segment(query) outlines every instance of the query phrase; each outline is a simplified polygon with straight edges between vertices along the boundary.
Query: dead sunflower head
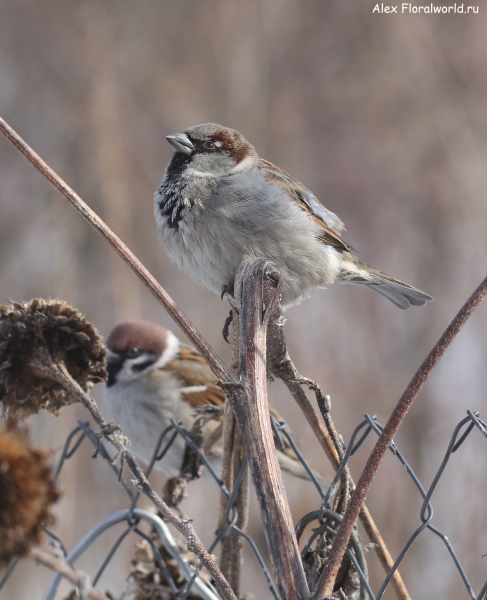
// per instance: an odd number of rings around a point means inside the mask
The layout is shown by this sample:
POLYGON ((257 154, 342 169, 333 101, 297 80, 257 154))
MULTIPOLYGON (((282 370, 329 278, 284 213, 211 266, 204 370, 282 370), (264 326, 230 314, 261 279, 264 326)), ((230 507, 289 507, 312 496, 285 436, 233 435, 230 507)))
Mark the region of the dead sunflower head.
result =
POLYGON ((41 408, 45 408, 54 414, 58 413, 61 406, 74 402, 75 398, 66 392, 56 376, 58 366, 62 366, 84 391, 89 391, 93 384, 105 380, 107 374, 104 370, 106 351, 99 334, 93 325, 87 321, 81 313, 61 300, 50 300, 34 299, 26 303, 14 303, 10 306, 0 306, 0 401, 8 414, 26 416, 37 413, 41 408))
MULTIPOLYGON (((150 544, 145 540, 141 540, 136 546, 132 563, 133 567, 128 579, 126 592, 128 596, 137 600, 170 600, 175 597, 157 561, 150 544)), ((152 532, 151 536, 158 549, 171 577, 178 588, 182 587, 185 580, 175 560, 168 552, 158 539, 156 534, 152 532)), ((186 548, 179 547, 182 553, 190 564, 194 566, 199 562, 186 548)), ((187 596, 187 600, 201 600, 202 596, 192 589, 187 596)), ((206 574, 200 572, 200 577, 207 579, 206 574)))
POLYGON ((39 543, 43 526, 52 523, 53 519, 51 508, 59 496, 47 460, 47 453, 30 446, 26 429, 21 429, 10 422, 0 427, 0 541, 0 567, 7 565, 12 558, 24 556, 34 544, 39 543))

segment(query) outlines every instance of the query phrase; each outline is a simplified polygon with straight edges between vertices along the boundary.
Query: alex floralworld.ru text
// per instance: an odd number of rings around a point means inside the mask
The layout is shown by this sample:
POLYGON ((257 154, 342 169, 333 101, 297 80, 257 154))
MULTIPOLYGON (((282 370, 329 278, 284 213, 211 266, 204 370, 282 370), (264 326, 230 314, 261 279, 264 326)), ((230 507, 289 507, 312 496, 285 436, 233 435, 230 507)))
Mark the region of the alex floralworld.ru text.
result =
POLYGON ((466 6, 463 4, 456 4, 445 6, 438 6, 433 4, 425 5, 414 5, 410 3, 403 3, 399 8, 399 5, 386 5, 382 3, 375 5, 372 11, 374 13, 403 13, 416 14, 420 13, 429 14, 479 14, 479 6, 466 6))

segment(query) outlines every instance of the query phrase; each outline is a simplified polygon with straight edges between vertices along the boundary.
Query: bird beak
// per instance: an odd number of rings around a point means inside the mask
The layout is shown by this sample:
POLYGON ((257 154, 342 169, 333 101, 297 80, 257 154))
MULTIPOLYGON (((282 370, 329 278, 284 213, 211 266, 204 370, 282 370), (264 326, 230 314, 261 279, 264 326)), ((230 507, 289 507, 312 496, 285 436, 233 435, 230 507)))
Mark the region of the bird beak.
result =
POLYGON ((194 146, 186 134, 182 133, 167 135, 166 138, 167 140, 174 150, 176 152, 177 152, 189 155, 195 149, 194 146))
POLYGON ((106 370, 108 374, 107 386, 109 387, 114 384, 116 380, 116 376, 123 367, 124 359, 121 355, 110 350, 108 350, 107 355, 107 361, 106 370))
POLYGON ((107 363, 109 366, 112 365, 118 365, 124 362, 124 357, 118 353, 108 349, 107 352, 107 363))

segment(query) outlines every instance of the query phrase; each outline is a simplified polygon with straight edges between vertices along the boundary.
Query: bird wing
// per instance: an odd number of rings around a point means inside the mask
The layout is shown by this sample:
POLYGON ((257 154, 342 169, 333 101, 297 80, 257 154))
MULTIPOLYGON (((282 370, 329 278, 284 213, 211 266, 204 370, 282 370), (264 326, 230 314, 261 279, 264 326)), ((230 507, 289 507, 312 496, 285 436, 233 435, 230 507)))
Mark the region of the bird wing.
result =
MULTIPOLYGON (((217 380, 204 358, 192 347, 185 344, 181 344, 180 351, 177 357, 163 368, 170 369, 176 373, 183 386, 183 399, 194 408, 202 407, 206 405, 211 406, 224 407, 225 399, 225 395, 223 391, 216 383, 217 380)), ((276 408, 269 404, 269 412, 278 422, 284 420, 282 416, 276 408)), ((286 447, 289 445, 284 435, 283 440, 286 447)), ((288 432, 292 433, 289 427, 288 432)))
POLYGON ((206 406, 211 406, 224 407, 225 397, 223 390, 216 383, 216 378, 201 355, 193 348, 185 344, 181 344, 180 352, 176 358, 164 366, 164 369, 171 370, 178 378, 182 384, 182 399, 194 408, 206 406))
POLYGON ((259 166, 264 172, 266 178, 286 189, 291 200, 301 209, 308 213, 315 223, 319 226, 320 230, 318 237, 322 242, 339 250, 356 251, 342 239, 339 234, 344 230, 344 224, 336 215, 324 207, 312 193, 312 192, 283 170, 264 159, 260 159, 259 166))
MULTIPOLYGON (((195 409, 207 406, 224 407, 225 396, 221 388, 215 384, 217 379, 201 355, 193 347, 181 343, 180 351, 177 357, 163 367, 176 373, 183 386, 181 391, 182 399, 195 409)), ((309 479, 308 475, 298 459, 285 435, 281 436, 284 447, 278 449, 278 458, 283 469, 300 478, 309 479)), ((219 439, 224 431, 217 424, 223 420, 223 415, 213 419, 212 426, 215 430, 210 446, 215 451, 214 445, 219 439)), ((278 421, 283 421, 282 416, 273 406, 269 404, 269 412, 278 421)), ((312 468, 319 479, 326 482, 328 478, 312 468)), ((274 433, 274 438, 277 444, 274 433)))

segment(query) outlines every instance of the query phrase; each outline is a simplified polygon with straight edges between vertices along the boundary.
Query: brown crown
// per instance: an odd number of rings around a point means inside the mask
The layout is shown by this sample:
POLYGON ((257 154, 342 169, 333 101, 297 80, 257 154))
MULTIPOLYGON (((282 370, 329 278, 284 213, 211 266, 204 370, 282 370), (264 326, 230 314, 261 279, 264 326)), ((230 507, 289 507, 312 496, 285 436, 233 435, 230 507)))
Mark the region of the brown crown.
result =
POLYGON ((139 320, 141 321, 129 321, 118 324, 111 332, 106 342, 107 347, 111 350, 118 353, 122 353, 136 347, 143 351, 149 351, 161 356, 166 347, 169 331, 163 327, 150 322, 139 320))

